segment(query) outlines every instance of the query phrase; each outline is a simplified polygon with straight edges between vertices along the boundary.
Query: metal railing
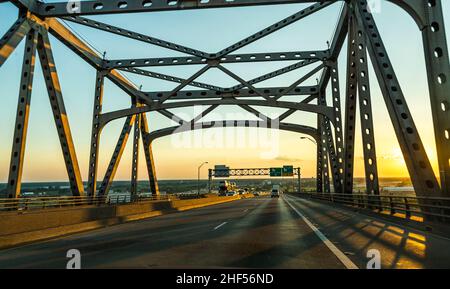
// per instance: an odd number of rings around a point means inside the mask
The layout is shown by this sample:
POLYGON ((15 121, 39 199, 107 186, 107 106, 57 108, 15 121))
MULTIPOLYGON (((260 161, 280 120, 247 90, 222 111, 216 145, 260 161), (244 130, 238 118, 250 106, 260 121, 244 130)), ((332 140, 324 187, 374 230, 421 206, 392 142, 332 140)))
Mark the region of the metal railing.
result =
POLYGON ((317 193, 313 192, 304 192, 296 194, 304 197, 327 201, 353 207, 367 209, 376 212, 410 220, 419 221, 423 221, 424 219, 448 223, 450 223, 450 198, 423 197, 398 195, 369 195, 360 193, 356 194, 317 193))
POLYGON ((152 201, 156 201, 178 199, 177 196, 170 195, 148 196, 134 196, 122 194, 112 195, 99 197, 77 196, 47 197, 33 197, 11 198, 6 198, 0 199, 0 211, 17 211, 54 208, 81 206, 102 206, 119 204, 152 201))

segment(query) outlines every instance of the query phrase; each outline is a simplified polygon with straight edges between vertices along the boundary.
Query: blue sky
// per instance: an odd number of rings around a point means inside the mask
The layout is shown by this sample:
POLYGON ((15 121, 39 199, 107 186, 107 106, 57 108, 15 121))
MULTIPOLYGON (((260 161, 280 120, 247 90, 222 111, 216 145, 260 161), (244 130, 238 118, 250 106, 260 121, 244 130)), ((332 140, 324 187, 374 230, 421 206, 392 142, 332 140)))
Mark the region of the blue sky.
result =
MULTIPOLYGON (((177 11, 136 14, 125 14, 94 16, 90 18, 208 52, 215 52, 308 6, 308 4, 293 4, 289 5, 177 11)), ((435 168, 435 151, 425 69, 420 31, 413 20, 398 7, 387 1, 381 1, 381 13, 374 15, 413 115, 435 168)), ((315 149, 312 144, 299 140, 299 136, 293 133, 280 132, 280 154, 271 160, 260 160, 257 149, 247 147, 222 149, 202 148, 175 149, 169 137, 155 141, 154 148, 158 178, 195 178, 197 164, 207 159, 211 164, 223 163, 233 166, 272 166, 290 163, 304 167, 304 176, 314 176, 315 166, 315 149)), ((86 181, 91 127, 95 71, 52 36, 51 41, 83 178, 86 181)), ((67 180, 66 174, 48 99, 39 65, 37 66, 33 90, 23 181, 67 180)), ((285 28, 237 51, 241 53, 301 50, 322 50, 327 48, 326 41, 330 41, 342 4, 336 3, 315 14, 285 28)), ((0 183, 7 180, 10 154, 23 50, 23 42, 0 69, 2 105, 0 109, 0 183)), ((375 131, 381 176, 404 176, 406 171, 399 155, 399 148, 374 74, 371 70, 375 131)), ((178 56, 183 54, 78 25, 69 23, 74 30, 81 35, 100 52, 106 51, 107 59, 178 56)), ((119 120, 109 124, 102 133, 99 176, 103 176, 123 122, 119 120)), ((294 62, 285 61, 254 64, 233 64, 223 65, 246 80, 294 62)), ((105 86, 104 111, 110 111, 130 106, 129 96, 107 81, 105 86)), ((135 84, 142 85, 144 91, 170 90, 178 84, 126 74, 135 84)), ((0 34, 4 33, 17 18, 17 9, 9 3, 2 3, 0 7, 0 34)), ((218 70, 211 70, 197 80, 226 87, 238 84, 218 70)), ((146 69, 185 78, 197 71, 200 66, 187 66, 151 68, 146 69)), ((309 69, 302 69, 262 83, 256 86, 288 86, 309 69)), ((130 175, 131 145, 128 145, 117 174, 117 179, 128 179, 130 175)), ((315 115, 298 111, 286 121, 315 126, 315 115)), ((156 113, 147 113, 151 130, 172 125, 171 121, 156 113)), ((358 134, 356 151, 357 155, 356 174, 362 177, 363 169, 360 134, 358 134)), ((345 47, 339 58, 341 89, 343 94, 345 87, 345 47)), ((240 110, 232 106, 217 110, 221 115, 240 110)), ((443 1, 445 15, 450 16, 450 1, 443 1)), ((282 113, 278 109, 260 108, 263 113, 282 113)), ((192 109, 172 110, 192 116, 192 109)), ((144 179, 146 175, 142 158, 140 178, 144 179)), ((448 39, 450 21, 447 16, 446 22, 448 39)), ((315 84, 314 76, 304 84, 315 84)))

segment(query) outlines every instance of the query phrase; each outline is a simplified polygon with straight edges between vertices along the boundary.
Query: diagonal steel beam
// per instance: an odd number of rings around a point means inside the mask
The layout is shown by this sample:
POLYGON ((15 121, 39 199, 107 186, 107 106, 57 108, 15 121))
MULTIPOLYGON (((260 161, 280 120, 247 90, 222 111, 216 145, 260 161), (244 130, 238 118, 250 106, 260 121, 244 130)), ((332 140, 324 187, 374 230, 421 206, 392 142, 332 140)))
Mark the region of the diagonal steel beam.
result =
POLYGON ((370 195, 379 195, 379 186, 375 137, 372 109, 368 64, 366 40, 366 34, 360 23, 361 20, 356 17, 357 21, 356 42, 357 51, 356 55, 358 94, 361 129, 365 170, 366 186, 366 192, 370 195))
POLYGON ((322 64, 312 70, 296 81, 285 90, 279 92, 274 98, 276 100, 277 100, 284 96, 293 90, 297 87, 303 82, 310 78, 312 76, 319 71, 324 68, 324 65, 322 64))
POLYGON ((248 37, 239 41, 228 47, 222 50, 215 55, 210 55, 212 56, 221 57, 241 48, 272 33, 277 31, 308 16, 332 4, 331 2, 319 2, 308 7, 280 21, 274 24, 267 27, 259 32, 255 33, 248 37))
POLYGON ((168 118, 180 124, 186 122, 186 121, 178 116, 167 110, 163 109, 164 110, 158 110, 159 113, 168 118))
POLYGON ((207 71, 210 67, 209 65, 205 65, 199 70, 190 77, 189 78, 182 81, 180 85, 179 85, 174 89, 168 93, 164 95, 160 98, 158 103, 159 105, 161 104, 173 96, 182 89, 186 86, 189 85, 197 78, 207 71))
POLYGON ((60 85, 48 35, 46 29, 42 29, 39 34, 37 47, 39 54, 42 69, 48 93, 61 146, 70 183, 72 193, 75 197, 84 194, 84 189, 74 145, 68 119, 66 112, 60 85))
POLYGON ((125 122, 118 140, 106 172, 104 178, 100 187, 98 191, 98 196, 104 196, 108 194, 111 185, 116 173, 119 164, 124 150, 132 127, 135 121, 136 115, 133 115, 126 118, 125 122))
POLYGON ((220 105, 211 105, 206 109, 196 116, 189 122, 191 123, 195 123, 197 122, 211 112, 219 106, 220 105))
MULTIPOLYGON (((368 39, 368 49, 388 111, 408 169, 415 191, 418 196, 429 197, 443 197, 443 195, 436 178, 421 140, 397 78, 380 35, 373 17, 367 10, 367 3, 365 0, 355 1, 356 10, 361 20, 368 39)), ((433 205, 439 202, 431 201, 433 205)), ((422 205, 425 202, 420 201, 422 205)), ((425 208, 425 211, 430 210, 425 208)))
MULTIPOLYGON (((279 116, 279 121, 281 121, 285 119, 297 111, 297 109, 293 109, 291 108, 279 116)), ((298 103, 306 104, 310 103, 313 100, 318 98, 318 94, 313 94, 311 95, 300 102, 298 103)))
POLYGON ((21 184, 24 160, 29 115, 34 71, 37 40, 37 31, 31 29, 26 36, 25 50, 23 59, 20 89, 19 90, 19 98, 16 116, 15 126, 8 181, 7 186, 8 198, 18 198, 21 191, 21 184))
POLYGON ((67 17, 63 17, 63 19, 82 25, 112 33, 139 41, 162 47, 168 49, 191 55, 199 57, 209 57, 209 54, 192 48, 187 47, 177 44, 152 37, 136 32, 125 29, 108 24, 77 16, 71 16, 67 17))
MULTIPOLYGON (((129 72, 132 73, 139 75, 142 75, 154 78, 173 82, 182 83, 186 81, 186 79, 181 78, 161 73, 153 72, 145 70, 134 68, 123 68, 118 70, 129 72)), ((196 87, 217 91, 222 91, 225 89, 214 85, 207 84, 200 82, 192 81, 189 85, 196 87)))
POLYGON ((18 19, 3 36, 0 40, 0 68, 8 58, 10 56, 17 46, 27 34, 31 28, 29 21, 26 14, 23 14, 18 19))
POLYGON ((261 90, 254 87, 254 86, 238 76, 229 70, 224 67, 220 65, 218 65, 217 68, 224 72, 224 73, 228 75, 239 82, 243 85, 247 87, 251 90, 252 90, 267 100, 271 100, 271 99, 268 95, 263 92, 259 91, 261 90))
MULTIPOLYGON (((260 76, 246 82, 252 85, 281 75, 311 64, 315 63, 319 60, 304 60, 306 61, 301 61, 296 63, 271 72, 260 76)), ((230 89, 235 90, 240 89, 246 86, 242 84, 234 86, 230 89)))

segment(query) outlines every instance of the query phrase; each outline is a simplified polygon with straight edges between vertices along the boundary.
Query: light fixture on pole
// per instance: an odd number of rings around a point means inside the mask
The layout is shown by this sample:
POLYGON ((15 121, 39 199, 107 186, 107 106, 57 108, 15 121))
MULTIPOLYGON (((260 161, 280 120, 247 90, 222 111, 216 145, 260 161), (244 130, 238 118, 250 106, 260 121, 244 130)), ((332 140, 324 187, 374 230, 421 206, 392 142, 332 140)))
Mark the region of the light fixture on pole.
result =
POLYGON ((199 197, 200 193, 200 170, 203 165, 208 164, 207 160, 206 162, 204 162, 198 166, 198 172, 197 187, 197 194, 199 197))
POLYGON ((301 137, 299 138, 303 140, 306 139, 310 141, 316 145, 317 145, 317 142, 316 141, 309 137, 301 137))

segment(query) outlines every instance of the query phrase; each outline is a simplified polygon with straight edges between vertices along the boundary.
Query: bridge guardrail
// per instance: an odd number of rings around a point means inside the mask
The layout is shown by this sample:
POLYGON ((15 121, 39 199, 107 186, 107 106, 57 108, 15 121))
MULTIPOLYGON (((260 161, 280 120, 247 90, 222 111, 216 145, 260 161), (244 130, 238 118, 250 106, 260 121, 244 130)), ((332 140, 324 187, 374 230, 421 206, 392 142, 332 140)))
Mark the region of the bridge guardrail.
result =
POLYGON ((6 198, 0 199, 0 211, 19 211, 39 209, 58 208, 62 207, 83 206, 87 205, 98 206, 102 206, 119 204, 152 201, 169 200, 178 199, 178 197, 171 195, 149 196, 142 197, 138 196, 116 195, 111 195, 109 196, 96 197, 82 196, 45 197, 34 197, 12 198, 6 198))
POLYGON ((406 219, 422 222, 426 218, 441 222, 450 223, 450 198, 423 197, 395 195, 379 195, 355 194, 345 194, 306 192, 302 192, 297 194, 304 197, 306 197, 333 202, 353 207, 368 209, 380 213, 388 214, 394 216, 402 217, 406 219))

